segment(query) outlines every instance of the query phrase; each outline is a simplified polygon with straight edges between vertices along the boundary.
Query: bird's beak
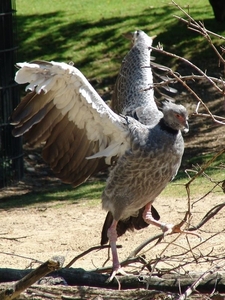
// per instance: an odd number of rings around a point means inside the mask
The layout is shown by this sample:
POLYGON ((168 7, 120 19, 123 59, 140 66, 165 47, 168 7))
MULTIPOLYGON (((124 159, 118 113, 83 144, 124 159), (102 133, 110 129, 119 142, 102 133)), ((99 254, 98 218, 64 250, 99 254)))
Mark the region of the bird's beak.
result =
POLYGON ((188 133, 189 131, 189 125, 187 119, 186 122, 185 122, 183 131, 184 133, 188 133))

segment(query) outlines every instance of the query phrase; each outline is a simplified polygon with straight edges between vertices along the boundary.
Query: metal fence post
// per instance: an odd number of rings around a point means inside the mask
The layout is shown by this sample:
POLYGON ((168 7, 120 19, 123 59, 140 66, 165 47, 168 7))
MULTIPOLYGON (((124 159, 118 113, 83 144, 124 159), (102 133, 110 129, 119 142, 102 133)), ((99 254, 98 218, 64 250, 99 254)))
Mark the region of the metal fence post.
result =
POLYGON ((15 1, 11 0, 1 0, 0 3, 0 188, 10 185, 16 181, 21 179, 23 175, 23 163, 22 140, 19 138, 14 138, 11 133, 12 129, 9 118, 13 110, 20 101, 19 88, 14 81, 15 67, 17 47, 16 32, 17 32, 15 16, 15 1))

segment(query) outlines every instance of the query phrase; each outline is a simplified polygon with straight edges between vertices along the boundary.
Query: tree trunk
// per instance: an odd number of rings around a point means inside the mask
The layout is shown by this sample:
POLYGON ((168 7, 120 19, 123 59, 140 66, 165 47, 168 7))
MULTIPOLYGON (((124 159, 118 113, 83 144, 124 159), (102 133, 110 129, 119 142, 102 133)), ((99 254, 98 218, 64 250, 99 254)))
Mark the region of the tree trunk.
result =
POLYGON ((210 3, 213 9, 214 14, 215 18, 218 22, 222 22, 225 21, 225 1, 223 0, 209 0, 210 3))

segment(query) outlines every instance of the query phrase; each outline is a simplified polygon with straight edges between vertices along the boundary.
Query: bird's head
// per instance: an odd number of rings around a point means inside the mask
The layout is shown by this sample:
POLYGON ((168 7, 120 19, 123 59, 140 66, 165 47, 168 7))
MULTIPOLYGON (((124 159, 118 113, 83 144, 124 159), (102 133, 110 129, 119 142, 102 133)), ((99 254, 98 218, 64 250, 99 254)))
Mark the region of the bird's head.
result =
POLYGON ((144 44, 148 47, 150 48, 152 45, 153 40, 155 36, 153 37, 148 36, 144 31, 140 30, 135 30, 137 31, 131 32, 124 34, 124 37, 132 41, 132 46, 136 46, 138 44, 144 44))
POLYGON ((182 105, 178 105, 169 101, 167 101, 163 103, 163 107, 162 109, 164 116, 165 117, 163 117, 166 124, 166 125, 175 130, 181 130, 185 132, 185 133, 189 131, 188 118, 188 114, 186 108, 182 105))

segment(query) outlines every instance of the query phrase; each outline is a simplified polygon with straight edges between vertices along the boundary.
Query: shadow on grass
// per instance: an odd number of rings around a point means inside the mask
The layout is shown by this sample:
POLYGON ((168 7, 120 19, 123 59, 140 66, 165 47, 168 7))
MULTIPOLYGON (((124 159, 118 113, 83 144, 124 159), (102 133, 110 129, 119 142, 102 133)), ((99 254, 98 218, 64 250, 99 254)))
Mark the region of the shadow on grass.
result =
MULTIPOLYGON (((199 62, 210 56, 210 50, 205 41, 195 42, 195 40, 199 35, 187 29, 185 25, 172 16, 175 14, 182 14, 173 6, 167 6, 148 8, 144 10, 141 14, 126 16, 116 16, 112 18, 103 18, 97 21, 77 20, 71 22, 71 15, 67 16, 67 11, 62 11, 33 15, 17 16, 18 31, 19 37, 19 61, 28 61, 36 59, 49 59, 59 61, 74 61, 77 68, 89 69, 95 67, 95 77, 101 76, 109 79, 114 77, 118 70, 119 65, 127 51, 128 47, 124 41, 123 33, 141 28, 149 34, 158 34, 154 44, 160 41, 168 51, 174 51, 181 56, 188 52, 193 60, 199 62), (105 74, 102 74, 102 59, 107 57, 113 61, 117 67, 112 70, 104 70, 105 74), (31 38, 33 33, 35 39, 31 38), (93 62, 98 62, 94 66, 93 62)), ((216 23, 214 19, 209 20, 204 20, 205 24, 209 29, 218 33, 225 33, 225 28, 220 24, 216 23)), ((206 8, 197 6, 192 8, 191 12, 193 17, 199 17, 206 8)), ((171 61, 171 57, 165 60, 171 61)), ((208 6, 210 11, 212 7, 208 6)))
POLYGON ((27 194, 7 197, 0 199, 0 209, 20 208, 29 206, 30 205, 40 205, 47 204, 53 201, 65 202, 69 202, 73 204, 77 204, 83 201, 89 201, 95 199, 101 199, 101 194, 105 183, 96 181, 97 182, 87 182, 80 186, 76 188, 74 188, 70 185, 63 184, 55 188, 50 188, 49 190, 32 192, 28 192, 27 194))

